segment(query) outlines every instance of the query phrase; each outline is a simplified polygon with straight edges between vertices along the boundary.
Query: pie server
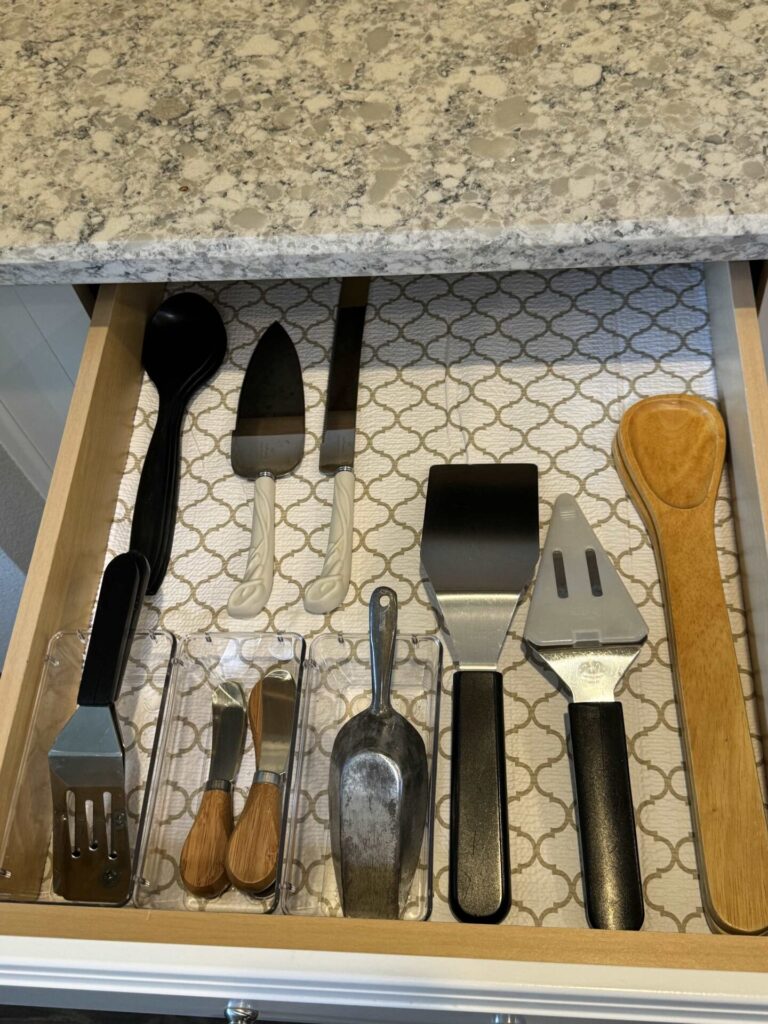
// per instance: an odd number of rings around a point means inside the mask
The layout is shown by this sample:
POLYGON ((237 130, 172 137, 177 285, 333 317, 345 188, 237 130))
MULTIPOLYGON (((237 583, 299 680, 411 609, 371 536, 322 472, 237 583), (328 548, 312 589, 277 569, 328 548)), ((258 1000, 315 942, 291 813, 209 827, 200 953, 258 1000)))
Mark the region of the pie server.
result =
POLYGON ((622 706, 615 698, 615 688, 636 657, 647 636, 646 625, 614 567, 572 496, 560 495, 556 501, 535 584, 523 636, 535 660, 551 668, 572 694, 568 709, 587 917, 593 928, 635 930, 643 924, 644 911, 622 706))

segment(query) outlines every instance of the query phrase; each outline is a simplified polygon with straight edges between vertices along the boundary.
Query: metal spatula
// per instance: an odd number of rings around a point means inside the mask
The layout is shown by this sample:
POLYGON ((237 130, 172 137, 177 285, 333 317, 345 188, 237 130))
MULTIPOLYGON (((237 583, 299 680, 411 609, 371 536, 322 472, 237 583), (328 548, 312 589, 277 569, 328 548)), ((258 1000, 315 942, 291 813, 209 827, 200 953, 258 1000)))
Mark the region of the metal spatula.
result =
POLYGON ((448 642, 460 670, 453 678, 449 896, 452 913, 461 920, 476 923, 498 923, 510 908, 508 835, 502 675, 496 670, 504 640, 521 594, 530 582, 539 555, 538 469, 534 464, 434 465, 429 476, 420 559, 449 632, 448 642))
POLYGON ((57 894, 70 901, 115 904, 126 903, 131 889, 131 855, 127 827, 123 746, 113 706, 121 684, 150 571, 147 559, 139 552, 132 551, 115 557, 105 569, 78 693, 78 707, 56 739, 48 754, 53 808, 53 888, 57 894))
POLYGON ((587 916, 592 928, 636 930, 643 924, 644 912, 622 707, 613 692, 640 649, 647 635, 646 625, 619 576, 573 497, 561 494, 556 500, 524 631, 524 639, 535 659, 552 669, 572 694, 569 715, 587 916))

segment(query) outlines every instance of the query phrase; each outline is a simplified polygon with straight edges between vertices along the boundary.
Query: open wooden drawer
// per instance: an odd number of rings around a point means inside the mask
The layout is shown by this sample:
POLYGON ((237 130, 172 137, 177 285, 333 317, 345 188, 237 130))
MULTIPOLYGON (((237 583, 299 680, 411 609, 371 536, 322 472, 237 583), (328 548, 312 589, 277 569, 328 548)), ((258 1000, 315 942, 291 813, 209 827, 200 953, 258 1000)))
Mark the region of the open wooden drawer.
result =
MULTIPOLYGON (((0 788, 9 792, 19 764, 47 641, 56 630, 76 628, 87 622, 101 572, 126 459, 142 377, 140 351, 146 318, 161 300, 163 285, 127 284, 101 287, 38 539, 3 675, 3 714, 0 720, 0 788)), ((601 933, 585 929, 524 927, 477 927, 445 922, 407 923, 115 909, 5 903, 0 910, 0 931, 3 935, 203 946, 360 953, 539 963, 762 973, 768 969, 767 939, 669 932, 601 933)), ((750 645, 755 675, 768 677, 768 385, 752 284, 748 264, 713 264, 706 268, 707 296, 716 373, 730 440, 729 462, 741 557, 740 569, 750 620, 750 645)), ((451 964, 445 963, 445 985, 453 984, 451 964)), ((700 990, 709 988, 705 975, 700 990)))

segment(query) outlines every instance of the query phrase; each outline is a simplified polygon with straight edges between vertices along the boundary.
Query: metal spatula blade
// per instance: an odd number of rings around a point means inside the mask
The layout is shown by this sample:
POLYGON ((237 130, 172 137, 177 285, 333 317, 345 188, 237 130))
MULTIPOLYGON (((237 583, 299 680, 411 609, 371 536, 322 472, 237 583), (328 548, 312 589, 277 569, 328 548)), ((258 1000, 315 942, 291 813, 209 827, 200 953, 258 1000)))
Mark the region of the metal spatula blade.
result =
POLYGON ((131 854, 126 823, 124 754, 113 708, 81 706, 58 735, 48 755, 54 814, 54 840, 53 883, 54 891, 72 901, 124 902, 128 895, 131 870, 131 854))
POLYGON ((125 904, 130 894, 132 859, 127 827, 123 747, 114 707, 130 651, 130 647, 149 578, 149 563, 142 553, 130 551, 113 559, 105 570, 77 698, 79 706, 55 739, 48 756, 53 814, 53 889, 68 901, 110 904, 125 904))
POLYGON ((496 667, 509 625, 520 597, 531 580, 539 553, 538 528, 538 467, 532 464, 435 465, 430 469, 421 546, 421 562, 450 635, 448 639, 453 656, 463 669, 496 667))

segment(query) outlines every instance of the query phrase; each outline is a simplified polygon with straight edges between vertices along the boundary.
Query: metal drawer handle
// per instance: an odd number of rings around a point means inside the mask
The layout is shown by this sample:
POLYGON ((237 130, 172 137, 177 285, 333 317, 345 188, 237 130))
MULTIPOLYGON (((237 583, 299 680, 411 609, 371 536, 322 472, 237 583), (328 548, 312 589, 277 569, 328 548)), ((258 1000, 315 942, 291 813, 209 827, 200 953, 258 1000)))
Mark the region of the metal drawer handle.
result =
POLYGON ((247 1002, 231 1000, 227 1005, 225 1012, 225 1019, 230 1024, 234 1024, 246 1022, 256 1022, 259 1017, 259 1011, 247 1002))

